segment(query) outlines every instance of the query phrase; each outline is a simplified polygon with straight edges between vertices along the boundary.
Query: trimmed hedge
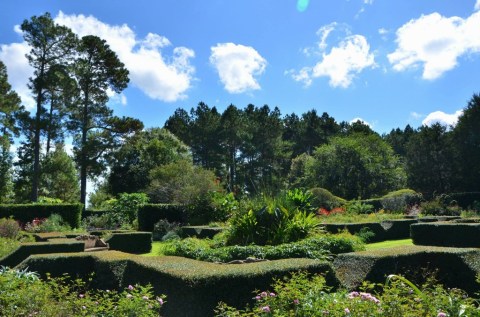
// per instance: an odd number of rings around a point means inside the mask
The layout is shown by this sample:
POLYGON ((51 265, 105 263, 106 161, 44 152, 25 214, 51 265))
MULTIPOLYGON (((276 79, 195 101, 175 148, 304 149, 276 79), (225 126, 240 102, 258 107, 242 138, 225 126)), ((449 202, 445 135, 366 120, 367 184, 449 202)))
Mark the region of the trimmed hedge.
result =
POLYGON ((417 223, 417 219, 396 219, 394 220, 388 220, 378 223, 374 222, 368 223, 342 223, 324 224, 325 230, 331 233, 337 233, 346 230, 352 234, 358 234, 361 230, 365 228, 374 233, 374 235, 369 242, 378 242, 388 240, 405 239, 410 237, 410 225, 417 223))
POLYGON ((448 194, 443 198, 443 202, 447 204, 455 203, 459 206, 465 209, 472 207, 475 201, 476 201, 480 202, 480 192, 465 192, 461 193, 452 193, 448 194))
POLYGON ((156 294, 167 294, 167 302, 162 309, 162 316, 187 317, 197 317, 212 316, 215 308, 220 300, 240 309, 253 301, 252 291, 260 289, 268 289, 275 278, 280 278, 288 275, 293 271, 302 271, 325 274, 328 285, 336 287, 339 283, 334 274, 331 263, 308 259, 294 259, 270 261, 246 264, 236 264, 226 265, 204 262, 178 257, 148 257, 136 256, 114 251, 91 253, 38 255, 32 256, 16 268, 22 269, 26 268, 44 275, 48 272, 55 276, 60 276, 65 273, 87 277, 89 273, 95 272, 93 285, 104 289, 123 288, 129 285, 150 283, 156 294))
POLYGON ((113 233, 105 239, 105 242, 109 244, 109 249, 112 250, 122 251, 123 252, 136 254, 147 253, 151 251, 152 245, 152 232, 125 232, 123 233, 113 233))
POLYGON ((138 211, 138 223, 140 231, 148 231, 152 232, 154 229, 154 224, 158 222, 161 219, 165 219, 169 222, 187 223, 187 208, 183 205, 161 204, 147 204, 140 207, 138 211))
POLYGON ((222 227, 195 226, 184 226, 182 227, 181 228, 181 237, 185 238, 186 237, 196 237, 201 239, 206 238, 212 238, 217 234, 226 229, 222 227))
POLYGON ((81 217, 83 208, 83 204, 40 204, 6 204, 0 205, 0 218, 7 218, 11 216, 15 219, 23 223, 31 222, 35 218, 47 218, 52 214, 59 214, 65 222, 66 222, 73 228, 79 228, 81 224, 81 217))
POLYGON ((480 223, 463 223, 441 222, 435 222, 433 223, 422 223, 411 225, 411 236, 414 244, 421 245, 455 247, 473 247, 477 248, 480 247, 480 223))
POLYGON ((438 281, 448 287, 460 288, 472 294, 480 290, 479 285, 476 281, 476 276, 480 271, 480 250, 476 249, 449 248, 416 246, 406 246, 394 248, 343 254, 339 255, 334 262, 335 271, 343 286, 349 289, 356 289, 365 281, 377 283, 384 283, 387 276, 391 274, 400 274, 417 284, 423 284, 425 277, 425 272, 430 273, 435 272, 438 281))
POLYGON ((12 267, 16 266, 31 255, 36 254, 59 253, 80 252, 84 251, 84 241, 68 240, 62 240, 60 241, 45 242, 25 243, 21 244, 20 246, 9 254, 0 259, 0 265, 12 267))

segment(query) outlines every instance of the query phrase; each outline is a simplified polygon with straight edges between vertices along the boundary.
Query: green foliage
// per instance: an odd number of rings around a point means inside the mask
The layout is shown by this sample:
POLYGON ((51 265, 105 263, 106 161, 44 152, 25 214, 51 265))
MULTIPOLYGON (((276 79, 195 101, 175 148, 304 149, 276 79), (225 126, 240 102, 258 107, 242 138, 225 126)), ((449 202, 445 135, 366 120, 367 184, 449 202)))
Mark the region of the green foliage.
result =
POLYGON ((380 283, 390 274, 401 274, 415 283, 424 283, 426 274, 435 272, 436 276, 441 277, 442 284, 450 288, 460 288, 471 294, 480 291, 480 285, 475 282, 475 277, 478 273, 477 262, 480 258, 480 252, 475 249, 425 246, 403 246, 360 252, 339 254, 334 261, 335 271, 343 286, 349 289, 357 288, 365 281, 380 283))
POLYGON ((42 161, 42 172, 40 180, 40 186, 39 195, 53 199, 57 199, 67 203, 74 203, 78 201, 80 192, 79 187, 79 181, 73 159, 66 153, 63 144, 60 143, 56 145, 55 151, 51 152, 44 157, 42 161))
POLYGON ((422 196, 421 194, 417 193, 413 190, 409 189, 402 189, 392 192, 388 193, 381 198, 381 202, 383 209, 390 212, 405 213, 409 207, 414 206, 412 205, 417 205, 421 202, 422 196))
POLYGON ((217 308, 215 316, 222 317, 241 317, 266 315, 267 316, 306 316, 310 317, 331 316, 390 316, 394 317, 413 316, 476 316, 478 312, 477 303, 473 298, 469 298, 465 292, 459 289, 448 289, 431 281, 418 287, 404 277, 396 275, 390 275, 384 285, 378 285, 365 283, 361 286, 359 291, 348 292, 344 290, 333 292, 321 275, 310 276, 303 272, 293 274, 290 278, 277 279, 269 290, 256 293, 254 306, 241 310, 231 307, 221 302, 217 308))
POLYGON ((58 253, 77 252, 83 252, 84 248, 84 242, 82 241, 71 240, 71 241, 66 240, 64 241, 47 242, 39 243, 32 242, 30 243, 23 243, 0 259, 0 265, 8 266, 13 267, 17 265, 31 255, 36 254, 58 253))
POLYGON ((351 201, 346 204, 346 212, 352 214, 369 214, 374 212, 374 208, 372 204, 363 203, 360 201, 351 201))
POLYGON ((297 241, 306 237, 310 234, 319 230, 320 223, 315 214, 300 211, 297 209, 288 209, 280 205, 276 206, 266 206, 260 209, 236 213, 229 221, 229 227, 227 230, 227 243, 230 245, 236 244, 243 245, 247 245, 252 243, 260 245, 273 244, 278 244, 297 241))
POLYGON ((0 218, 8 217, 12 216, 16 220, 24 224, 31 221, 36 218, 47 218, 54 213, 60 215, 65 222, 72 228, 79 228, 81 225, 81 217, 83 205, 79 204, 43 204, 39 203, 37 204, 20 204, 0 205, 0 218))
POLYGON ((33 233, 48 232, 67 232, 72 230, 71 228, 63 219, 59 214, 51 214, 49 217, 40 221, 36 222, 33 221, 25 224, 25 231, 33 233))
POLYGON ((129 316, 148 317, 159 316, 159 312, 165 301, 165 296, 155 296, 151 286, 131 285, 120 291, 112 290, 101 290, 91 289, 87 282, 78 279, 72 280, 65 277, 40 280, 37 274, 33 272, 15 270, 3 268, 0 272, 0 284, 3 290, 0 294, 0 310, 7 316, 34 316, 32 315, 57 317, 66 316, 103 316, 107 317, 120 316, 129 316))
POLYGON ((11 239, 15 240, 17 237, 21 229, 18 223, 18 222, 11 218, 0 218, 0 237, 5 238, 11 239))
POLYGON ((400 214, 393 214, 381 212, 372 213, 368 214, 358 214, 344 213, 338 212, 340 213, 333 213, 326 216, 319 216, 323 224, 333 224, 337 223, 339 224, 358 223, 362 223, 381 222, 387 220, 395 220, 402 219, 405 217, 400 214))
POLYGON ((17 249, 20 244, 20 241, 7 238, 0 237, 0 259, 1 259, 7 255, 8 254, 9 254, 16 249, 17 249))
POLYGON ((461 210, 454 200, 453 200, 447 195, 438 195, 433 199, 429 201, 425 201, 420 204, 421 213, 425 215, 438 216, 460 216, 461 210))
POLYGON ((328 285, 335 286, 339 284, 335 276, 331 264, 321 261, 309 259, 288 259, 254 263, 246 265, 222 265, 178 257, 151 257, 135 256, 115 251, 105 251, 103 252, 49 255, 39 255, 31 257, 18 268, 23 269, 28 266, 32 270, 38 272, 41 276, 45 276, 45 272, 55 272, 55 276, 60 276, 66 272, 73 276, 77 274, 88 277, 93 272, 95 273, 91 285, 111 289, 122 289, 130 285, 151 283, 156 294, 166 294, 169 303, 162 308, 162 315, 169 316, 181 316, 198 317, 211 316, 218 302, 222 301, 238 307, 244 306, 251 301, 251 292, 255 289, 263 289, 269 286, 273 278, 281 278, 297 270, 324 274, 328 285))
POLYGON ((313 154, 314 159, 311 163, 306 165, 305 173, 311 178, 310 186, 326 188, 336 194, 347 199, 353 199, 359 197, 371 197, 377 195, 382 195, 392 190, 404 187, 406 179, 406 175, 399 159, 395 156, 391 147, 376 134, 355 133, 347 136, 332 138, 329 143, 318 147, 313 154))
POLYGON ((462 248, 472 247, 476 248, 480 247, 480 241, 477 239, 480 232, 480 224, 475 222, 469 223, 434 222, 432 223, 419 223, 411 226, 411 236, 414 243, 420 245, 442 246, 451 247, 464 247, 462 248))
POLYGON ((153 232, 152 233, 152 237, 153 241, 158 241, 163 240, 164 236, 171 232, 177 234, 177 235, 181 233, 180 223, 172 222, 167 221, 169 220, 164 219, 160 219, 159 221, 154 224, 153 232))
POLYGON ((148 203, 148 196, 144 193, 122 193, 116 199, 112 199, 109 205, 110 209, 122 222, 126 222, 131 224, 138 216, 138 212, 139 208, 148 203))
POLYGON ((345 205, 347 201, 342 198, 336 196, 326 189, 316 187, 318 188, 313 188, 309 190, 312 194, 312 203, 314 207, 320 208, 324 208, 328 210, 331 210, 345 205))
POLYGON ((148 231, 152 232, 154 228, 154 224, 158 222, 161 219, 165 219, 170 222, 187 223, 187 214, 186 207, 182 205, 164 204, 146 204, 139 208, 138 215, 138 223, 140 231, 148 231))
POLYGON ((358 238, 348 234, 342 234, 338 235, 320 235, 295 242, 271 246, 257 246, 259 245, 215 247, 211 242, 194 238, 189 238, 182 240, 174 241, 164 253, 166 255, 180 256, 204 261, 215 262, 227 262, 235 260, 244 260, 249 257, 272 260, 291 258, 299 258, 328 259, 331 254, 336 254, 355 251, 364 249, 363 244, 358 238))

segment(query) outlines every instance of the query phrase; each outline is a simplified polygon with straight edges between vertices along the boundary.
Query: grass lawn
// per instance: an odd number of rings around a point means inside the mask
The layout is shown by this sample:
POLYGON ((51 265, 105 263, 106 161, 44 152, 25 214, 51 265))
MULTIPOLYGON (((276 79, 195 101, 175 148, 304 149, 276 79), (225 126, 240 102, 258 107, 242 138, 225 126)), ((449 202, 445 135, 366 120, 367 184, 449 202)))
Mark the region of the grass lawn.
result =
POLYGON ((379 249, 386 248, 401 246, 406 246, 413 245, 412 239, 403 239, 401 240, 392 240, 374 243, 368 244, 366 244, 366 249, 367 251, 371 250, 375 250, 379 249))
POLYGON ((164 255, 164 251, 167 247, 168 249, 169 243, 167 242, 157 241, 153 241, 152 244, 152 249, 150 253, 140 254, 143 256, 159 256, 164 255))

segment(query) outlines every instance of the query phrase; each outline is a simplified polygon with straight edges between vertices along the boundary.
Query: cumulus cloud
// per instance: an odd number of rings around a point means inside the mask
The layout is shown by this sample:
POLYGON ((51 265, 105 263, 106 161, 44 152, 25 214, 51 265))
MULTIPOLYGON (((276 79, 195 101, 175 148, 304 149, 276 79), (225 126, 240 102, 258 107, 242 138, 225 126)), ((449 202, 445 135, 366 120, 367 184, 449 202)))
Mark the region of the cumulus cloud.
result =
POLYGON ((28 110, 32 110, 35 106, 35 102, 27 85, 29 81, 29 78, 33 76, 33 70, 28 63, 28 61, 25 56, 30 50, 29 46, 24 42, 20 43, 4 44, 0 45, 0 60, 3 61, 7 68, 8 78, 13 90, 15 90, 28 110))
POLYGON ((216 69, 219 75, 221 81, 227 91, 231 93, 241 93, 252 90, 257 90, 261 88, 256 77, 262 74, 265 70, 267 62, 254 48, 247 46, 231 43, 221 43, 211 48, 210 62, 216 69))
POLYGON ((357 117, 353 119, 348 123, 352 124, 355 123, 359 121, 364 124, 371 128, 372 128, 372 124, 371 124, 363 119, 359 117, 357 117))
POLYGON ((423 72, 422 77, 428 80, 432 80, 440 77, 443 73, 456 67, 458 58, 463 55, 480 52, 480 11, 474 13, 469 17, 465 19, 458 17, 444 17, 438 13, 434 13, 427 15, 422 15, 420 18, 411 20, 397 30, 396 37, 397 48, 393 53, 388 54, 388 58, 393 67, 397 71, 404 71, 411 68, 423 67, 423 72))
POLYGON ((80 36, 92 34, 104 39, 116 53, 129 70, 131 83, 140 89, 151 98, 169 102, 173 102, 187 97, 186 92, 190 87, 193 79, 194 69, 189 60, 195 56, 193 49, 182 47, 174 47, 172 56, 165 57, 163 50, 173 44, 165 37, 151 32, 144 38, 138 38, 133 30, 127 25, 110 25, 102 22, 93 16, 75 15, 67 15, 60 11, 55 20, 59 24, 67 26, 80 36))
POLYGON ((422 122, 423 126, 424 125, 430 126, 436 123, 439 123, 443 125, 451 126, 455 126, 458 122, 458 118, 463 114, 463 110, 459 110, 452 114, 448 114, 444 112, 440 111, 436 111, 429 114, 427 116, 422 122))
POLYGON ((335 46, 331 48, 330 52, 326 52, 327 46, 327 37, 335 28, 337 24, 330 24, 319 29, 317 34, 320 38, 318 45, 318 51, 321 58, 314 66, 308 67, 303 67, 299 72, 292 70, 288 72, 295 81, 303 82, 306 87, 310 86, 314 78, 325 77, 330 78, 329 83, 331 87, 337 87, 346 88, 350 86, 355 76, 367 68, 372 68, 376 66, 374 59, 374 54, 370 52, 370 47, 365 37, 361 35, 351 35, 346 31, 347 35, 335 46))
POLYGON ((477 0, 474 7, 474 10, 480 10, 480 0, 477 0))

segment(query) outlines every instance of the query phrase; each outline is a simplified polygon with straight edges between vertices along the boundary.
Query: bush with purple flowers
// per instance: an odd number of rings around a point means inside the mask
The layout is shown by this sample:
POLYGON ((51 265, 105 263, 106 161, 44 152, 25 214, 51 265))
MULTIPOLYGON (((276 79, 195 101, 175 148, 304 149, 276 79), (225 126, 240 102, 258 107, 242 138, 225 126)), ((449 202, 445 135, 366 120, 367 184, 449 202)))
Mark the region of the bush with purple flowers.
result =
POLYGON ((71 281, 65 277, 61 278, 48 278, 44 280, 37 278, 27 278, 26 272, 20 272, 10 269, 4 269, 0 274, 0 316, 47 316, 51 317, 70 316, 94 316, 111 317, 118 316, 149 317, 160 316, 160 310, 165 301, 165 296, 155 296, 151 286, 130 285, 122 291, 110 290, 99 290, 89 289, 87 282, 80 280, 71 281))
POLYGON ((265 291, 257 293, 254 297, 255 304, 243 310, 239 310, 222 303, 217 307, 216 316, 227 317, 268 316, 316 317, 331 316, 341 317, 350 316, 366 316, 370 317, 383 316, 393 317, 416 316, 446 317, 451 316, 480 316, 480 312, 476 301, 459 289, 447 289, 437 284, 431 279, 419 288, 401 276, 390 276, 385 285, 364 284, 361 290, 350 292, 343 290, 338 290, 334 292, 327 286, 323 277, 319 275, 309 276, 305 273, 296 273, 290 278, 276 281, 273 286, 273 292, 265 291))

